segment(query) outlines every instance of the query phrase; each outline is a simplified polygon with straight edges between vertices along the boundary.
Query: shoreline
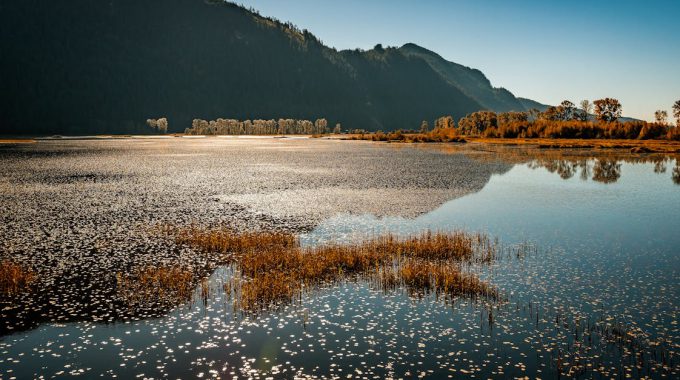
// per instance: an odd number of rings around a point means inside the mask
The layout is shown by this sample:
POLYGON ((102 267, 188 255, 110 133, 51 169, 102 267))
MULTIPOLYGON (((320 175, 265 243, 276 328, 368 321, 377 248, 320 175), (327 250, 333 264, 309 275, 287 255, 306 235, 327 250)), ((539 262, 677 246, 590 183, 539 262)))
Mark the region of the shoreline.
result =
MULTIPOLYGON (((461 136, 468 143, 513 146, 534 146, 540 149, 627 149, 634 153, 680 153, 680 141, 664 140, 611 139, 561 139, 539 138, 492 138, 461 136)), ((42 141, 109 139, 113 140, 126 139, 161 139, 184 138, 192 140, 204 138, 231 138, 235 139, 260 138, 313 138, 309 135, 199 135, 187 135, 179 134, 155 135, 96 135, 52 137, 48 136, 42 137, 0 138, 0 144, 30 144, 42 141)), ((362 141, 371 141, 368 139, 353 139, 358 135, 350 134, 329 134, 317 138, 331 140, 362 141)), ((373 141, 378 142, 416 144, 429 144, 433 142, 407 142, 399 140, 392 141, 373 141)))
POLYGON ((543 149, 620 149, 641 150, 632 153, 676 153, 680 152, 680 142, 676 141, 662 140, 605 139, 552 139, 538 138, 534 139, 524 138, 486 138, 466 137, 466 140, 471 143, 502 145, 533 145, 543 149))
MULTIPOLYGON (((511 146, 520 146, 535 147, 541 149, 625 149, 632 151, 630 153, 680 153, 680 141, 668 140, 663 140, 613 139, 562 139, 540 138, 490 138, 466 136, 458 136, 464 141, 452 143, 466 143, 511 146)), ((428 141, 409 141, 399 140, 373 141, 369 138, 355 138, 361 135, 351 134, 346 135, 334 135, 327 138, 332 139, 336 139, 352 141, 364 141, 390 143, 417 144, 425 145, 434 143, 441 144, 446 144, 450 142, 428 141)))

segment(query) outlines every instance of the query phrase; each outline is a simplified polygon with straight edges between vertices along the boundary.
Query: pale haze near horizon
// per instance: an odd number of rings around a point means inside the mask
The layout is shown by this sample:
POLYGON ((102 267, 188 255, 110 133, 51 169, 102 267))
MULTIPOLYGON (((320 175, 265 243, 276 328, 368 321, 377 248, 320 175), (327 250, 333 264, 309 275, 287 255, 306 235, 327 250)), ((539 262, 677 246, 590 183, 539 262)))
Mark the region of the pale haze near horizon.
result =
POLYGON ((302 29, 307 29, 328 45, 339 50, 356 48, 369 49, 380 42, 385 46, 398 46, 411 42, 438 53, 447 60, 481 70, 495 87, 504 87, 515 95, 554 105, 566 99, 578 104, 579 100, 615 97, 622 102, 624 116, 652 121, 656 109, 666 110, 671 116, 673 102, 680 99, 680 1, 582 1, 560 2, 522 1, 393 1, 381 0, 367 1, 349 0, 336 2, 325 0, 246 0, 238 3, 258 10, 262 15, 293 23, 302 29))

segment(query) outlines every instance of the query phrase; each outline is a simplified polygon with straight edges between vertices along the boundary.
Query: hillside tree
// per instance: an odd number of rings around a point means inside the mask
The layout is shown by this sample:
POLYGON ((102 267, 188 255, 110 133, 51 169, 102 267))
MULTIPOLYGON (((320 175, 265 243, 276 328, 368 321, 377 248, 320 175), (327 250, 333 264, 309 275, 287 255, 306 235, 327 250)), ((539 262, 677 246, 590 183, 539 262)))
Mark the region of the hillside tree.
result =
POLYGON ((539 118, 548 121, 557 121, 562 120, 562 110, 560 106, 549 106, 545 111, 540 114, 539 118))

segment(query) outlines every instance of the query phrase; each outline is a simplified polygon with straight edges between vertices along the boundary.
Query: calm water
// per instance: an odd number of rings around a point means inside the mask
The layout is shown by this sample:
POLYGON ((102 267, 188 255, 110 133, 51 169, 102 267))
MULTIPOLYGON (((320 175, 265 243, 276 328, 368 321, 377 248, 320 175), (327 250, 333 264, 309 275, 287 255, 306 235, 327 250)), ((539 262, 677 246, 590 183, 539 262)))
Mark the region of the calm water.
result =
POLYGON ((161 319, 111 324, 86 323, 52 324, 0 338, 0 378, 61 377, 65 376, 138 378, 249 377, 291 377, 298 376, 378 378, 389 377, 554 377, 560 372, 583 377, 663 376, 680 377, 678 360, 680 295, 680 187, 671 180, 676 161, 666 161, 667 171, 659 172, 652 163, 620 163, 616 181, 593 181, 590 174, 596 162, 590 159, 584 180, 578 170, 568 180, 534 163, 517 164, 504 174, 494 174, 482 190, 450 201, 416 218, 378 217, 368 214, 340 214, 325 221, 301 237, 305 244, 333 241, 348 241, 388 231, 408 235, 425 229, 485 231, 496 237, 507 252, 522 252, 505 257, 482 274, 505 294, 508 302, 498 306, 463 300, 452 303, 428 297, 412 297, 400 290, 386 293, 365 282, 348 282, 307 294, 299 304, 286 306, 253 319, 232 311, 232 303, 222 291, 222 285, 229 277, 229 268, 221 268, 210 277, 211 297, 202 300, 198 289, 191 305, 182 306, 161 319), (597 322, 618 326, 637 337, 638 345, 617 344, 593 338, 587 344, 576 338, 579 328, 597 322))

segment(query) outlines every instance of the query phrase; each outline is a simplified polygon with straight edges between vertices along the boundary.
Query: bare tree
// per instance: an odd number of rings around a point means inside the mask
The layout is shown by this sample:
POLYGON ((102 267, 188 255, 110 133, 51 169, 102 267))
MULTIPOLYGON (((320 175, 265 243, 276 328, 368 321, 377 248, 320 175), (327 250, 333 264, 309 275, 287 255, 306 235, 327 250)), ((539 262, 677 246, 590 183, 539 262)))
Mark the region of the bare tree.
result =
POLYGON ((668 115, 667 111, 663 110, 658 110, 656 111, 655 112, 655 121, 658 123, 662 124, 666 124, 668 115))
POLYGON ((677 100, 674 104, 672 108, 673 108, 673 115, 676 120, 676 124, 679 128, 680 126, 680 100, 677 100))

